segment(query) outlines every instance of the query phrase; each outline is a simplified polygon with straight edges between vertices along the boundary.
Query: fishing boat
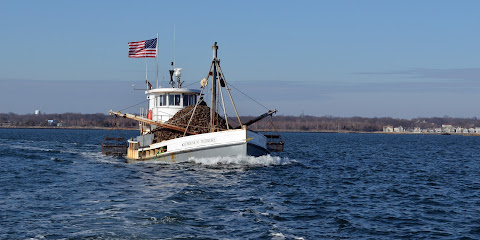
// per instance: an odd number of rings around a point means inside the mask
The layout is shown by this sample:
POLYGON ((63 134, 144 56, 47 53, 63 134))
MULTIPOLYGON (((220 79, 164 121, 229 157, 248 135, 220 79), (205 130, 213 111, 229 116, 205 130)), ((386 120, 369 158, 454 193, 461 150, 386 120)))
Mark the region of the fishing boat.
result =
MULTIPOLYGON (((170 87, 154 87, 147 81, 147 88, 145 92, 148 102, 148 111, 142 111, 137 115, 110 110, 110 114, 135 120, 139 122, 141 134, 137 137, 129 140, 126 158, 132 160, 148 160, 152 159, 171 162, 184 161, 194 158, 202 158, 236 156, 260 156, 270 154, 270 149, 278 150, 278 141, 269 145, 267 137, 260 133, 248 129, 248 126, 268 116, 272 116, 277 110, 271 110, 245 123, 241 122, 227 82, 220 66, 220 61, 217 56, 218 50, 217 42, 212 46, 213 56, 211 65, 206 78, 200 81, 201 89, 193 89, 181 87, 183 83, 180 79, 182 68, 174 68, 173 63, 170 71, 170 87), (227 113, 225 107, 224 92, 227 92, 240 125, 234 128, 229 125, 227 113), (204 118, 208 114, 208 123, 201 126, 195 126, 196 118, 204 118), (206 104, 203 98, 205 91, 210 91, 211 97, 210 106, 206 108, 206 104), (168 137, 158 137, 161 131, 166 131, 168 137), (224 118, 220 118, 219 108, 223 108, 224 118), (203 108, 203 115, 195 114, 203 108), (205 115, 205 109, 210 110, 205 115), (172 79, 176 76, 176 82, 172 79), (183 124, 178 123, 182 120, 183 124)), ((283 140, 280 147, 283 151, 283 140)))

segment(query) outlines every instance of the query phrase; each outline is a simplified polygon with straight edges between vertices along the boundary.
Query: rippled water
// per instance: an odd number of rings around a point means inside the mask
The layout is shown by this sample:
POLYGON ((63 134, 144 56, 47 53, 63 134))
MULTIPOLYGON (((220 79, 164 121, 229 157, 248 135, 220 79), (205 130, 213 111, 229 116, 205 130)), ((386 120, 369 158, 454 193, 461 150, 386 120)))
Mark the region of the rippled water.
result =
MULTIPOLYGON (((455 136, 293 133, 281 134, 287 142, 284 154, 254 158, 227 158, 193 159, 189 162, 170 164, 156 162, 126 163, 123 159, 101 156, 99 145, 107 132, 98 130, 52 130, 0 129, 0 239, 254 239, 383 239, 480 238, 480 137, 455 136)), ((127 132, 133 136, 137 132, 127 132)))

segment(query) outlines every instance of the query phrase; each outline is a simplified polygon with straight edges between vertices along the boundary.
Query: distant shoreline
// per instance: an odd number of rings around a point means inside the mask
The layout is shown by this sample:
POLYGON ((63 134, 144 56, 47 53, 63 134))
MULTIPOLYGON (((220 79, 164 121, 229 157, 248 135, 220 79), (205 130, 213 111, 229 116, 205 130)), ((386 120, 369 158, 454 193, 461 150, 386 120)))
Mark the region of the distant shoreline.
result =
MULTIPOLYGON (((451 133, 447 134, 443 133, 428 133, 400 132, 392 132, 374 131, 370 132, 362 131, 309 131, 297 130, 299 131, 293 130, 280 130, 277 132, 284 132, 288 133, 290 132, 295 133, 293 132, 304 133, 338 133, 359 134, 376 134, 397 135, 453 135, 462 136, 460 135, 467 136, 480 136, 480 133, 451 133)), ((259 130, 258 132, 264 132, 263 130, 259 130)), ((272 131, 268 131, 266 132, 270 132, 272 131)))
MULTIPOLYGON (((81 127, 77 126, 73 127, 67 127, 49 126, 0 126, 0 129, 53 129, 51 130, 58 129, 62 129, 81 130, 110 130, 113 128, 109 127, 81 127)), ((136 128, 122 128, 120 127, 116 129, 123 130, 139 130, 136 128)))
MULTIPOLYGON (((328 116, 318 117, 302 115, 303 116, 276 116, 271 119, 257 122, 249 126, 249 129, 256 131, 266 129, 276 129, 286 132, 316 132, 327 133, 331 132, 348 133, 384 133, 386 127, 396 134, 430 134, 430 133, 435 134, 446 132, 460 132, 480 133, 480 119, 474 118, 452 118, 448 117, 436 118, 419 118, 410 120, 389 118, 337 117, 328 116), (417 129, 422 129, 422 133, 412 133, 417 129), (394 132, 394 126, 398 126, 399 131, 394 132), (451 130, 447 131, 444 126, 450 126, 451 130), (429 133, 423 133, 424 130, 429 133)), ((125 118, 115 118, 109 115, 101 114, 88 114, 74 113, 52 114, 41 114, 37 115, 31 114, 23 115, 19 115, 11 113, 5 114, 0 113, 0 128, 22 128, 45 129, 109 129, 114 126, 120 127, 124 130, 137 130, 139 125, 137 121, 125 118)), ((247 122, 255 118, 251 116, 240 117, 240 122, 247 122)), ((238 125, 237 121, 232 121, 233 127, 238 125)))
MULTIPOLYGON (((335 133, 358 134, 375 134, 398 135, 446 135, 469 136, 480 136, 480 133, 451 133, 447 134, 443 133, 425 133, 403 132, 392 132, 374 131, 370 132, 362 131, 331 131, 327 130, 323 131, 310 130, 312 131, 298 130, 278 130, 279 133, 335 133)), ((51 130, 59 129, 82 130, 111 130, 111 127, 81 127, 77 126, 73 127, 73 126, 68 127, 48 126, 0 126, 0 129, 53 129, 51 130)), ((120 130, 131 131, 139 131, 139 128, 116 128, 120 130)), ((253 130, 259 132, 277 132, 273 130, 267 130, 264 129, 260 130, 253 130)))

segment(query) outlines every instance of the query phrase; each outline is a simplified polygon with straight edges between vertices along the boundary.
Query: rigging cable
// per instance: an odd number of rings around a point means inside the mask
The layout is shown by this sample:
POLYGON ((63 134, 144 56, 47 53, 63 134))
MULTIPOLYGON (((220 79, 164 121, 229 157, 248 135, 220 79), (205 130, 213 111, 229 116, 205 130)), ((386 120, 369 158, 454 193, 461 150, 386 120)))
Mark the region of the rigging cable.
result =
POLYGON ((197 81, 187 85, 184 87, 192 86, 190 85, 196 84, 201 82, 201 80, 199 81, 197 81))
POLYGON ((122 111, 136 106, 144 103, 148 102, 148 100, 144 100, 146 101, 143 101, 134 105, 128 107, 120 110, 118 111, 122 111))
POLYGON ((249 98, 253 101, 255 102, 266 109, 267 110, 271 110, 254 99, 243 92, 234 86, 230 83, 229 86, 233 87, 235 89, 244 95, 249 98))

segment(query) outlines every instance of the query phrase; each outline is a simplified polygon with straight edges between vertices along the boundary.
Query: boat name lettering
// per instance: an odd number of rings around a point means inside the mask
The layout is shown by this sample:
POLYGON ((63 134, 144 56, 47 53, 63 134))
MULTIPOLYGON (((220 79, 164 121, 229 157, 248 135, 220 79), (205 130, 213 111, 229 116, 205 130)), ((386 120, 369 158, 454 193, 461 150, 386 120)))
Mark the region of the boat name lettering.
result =
POLYGON ((208 143, 213 142, 215 142, 215 138, 211 138, 209 139, 205 139, 190 141, 182 143, 182 146, 188 146, 192 145, 208 143))
POLYGON ((202 139, 201 141, 202 143, 206 143, 215 142, 215 138, 211 138, 209 139, 202 139))

